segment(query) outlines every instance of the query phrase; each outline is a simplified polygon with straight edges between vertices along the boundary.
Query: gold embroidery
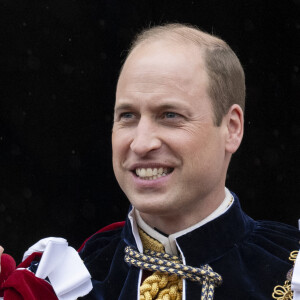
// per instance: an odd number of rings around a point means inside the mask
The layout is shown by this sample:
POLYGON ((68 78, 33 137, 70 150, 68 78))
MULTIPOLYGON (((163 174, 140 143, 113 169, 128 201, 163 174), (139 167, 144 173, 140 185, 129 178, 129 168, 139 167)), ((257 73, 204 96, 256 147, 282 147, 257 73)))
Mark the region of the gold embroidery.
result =
MULTIPOLYGON (((275 286, 274 291, 272 294, 272 298, 274 299, 281 300, 292 300, 293 298, 293 292, 291 289, 291 281, 293 272, 293 268, 290 270, 289 270, 286 276, 287 280, 285 282, 283 286, 279 285, 275 286)), ((290 254, 289 260, 294 262, 294 265, 299 251, 297 250, 294 251, 293 250, 290 254)))
POLYGON ((292 300, 293 298, 293 293, 291 290, 291 285, 289 280, 286 280, 283 286, 277 285, 276 287, 275 285, 274 291, 272 295, 273 299, 282 300, 292 300))
POLYGON ((296 251, 292 251, 290 254, 289 260, 294 262, 295 263, 297 256, 299 252, 298 250, 294 250, 296 251))

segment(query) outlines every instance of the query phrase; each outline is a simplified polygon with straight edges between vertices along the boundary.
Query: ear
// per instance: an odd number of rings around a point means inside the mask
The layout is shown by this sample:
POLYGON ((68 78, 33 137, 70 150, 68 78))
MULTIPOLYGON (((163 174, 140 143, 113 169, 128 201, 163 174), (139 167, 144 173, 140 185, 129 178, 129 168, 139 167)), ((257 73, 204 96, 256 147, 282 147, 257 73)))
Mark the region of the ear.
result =
POLYGON ((235 104, 230 107, 230 108, 227 114, 224 119, 225 119, 226 124, 227 128, 227 134, 225 147, 226 151, 232 154, 237 151, 241 143, 243 137, 244 129, 244 115, 242 110, 240 106, 236 104, 235 104))

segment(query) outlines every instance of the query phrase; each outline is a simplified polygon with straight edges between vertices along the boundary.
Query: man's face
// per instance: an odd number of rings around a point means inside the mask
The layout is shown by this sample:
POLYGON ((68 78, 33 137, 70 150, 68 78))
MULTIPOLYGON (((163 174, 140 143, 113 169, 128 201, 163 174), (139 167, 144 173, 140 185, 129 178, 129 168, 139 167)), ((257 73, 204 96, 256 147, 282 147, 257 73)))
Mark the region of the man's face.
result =
POLYGON ((193 46, 180 45, 163 41, 157 41, 140 46, 134 50, 126 61, 117 86, 113 132, 112 136, 113 164, 115 175, 120 186, 132 204, 144 214, 166 216, 179 214, 190 213, 197 208, 203 199, 224 193, 224 185, 227 168, 224 137, 226 129, 224 123, 219 127, 214 126, 213 120, 214 116, 210 100, 207 94, 208 78, 204 67, 204 63, 198 50, 193 46))

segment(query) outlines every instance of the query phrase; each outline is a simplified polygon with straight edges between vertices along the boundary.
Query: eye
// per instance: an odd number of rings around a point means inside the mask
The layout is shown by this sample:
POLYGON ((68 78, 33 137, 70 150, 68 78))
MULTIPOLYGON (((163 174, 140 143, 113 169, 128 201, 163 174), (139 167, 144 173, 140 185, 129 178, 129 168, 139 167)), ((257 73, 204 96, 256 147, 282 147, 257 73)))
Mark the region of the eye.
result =
POLYGON ((168 119, 172 119, 180 117, 180 115, 174 112, 165 112, 164 115, 165 118, 168 119))
POLYGON ((121 113, 119 117, 121 119, 132 119, 134 116, 134 114, 130 112, 123 112, 125 113, 121 113))
POLYGON ((128 126, 134 124, 137 120, 137 114, 135 112, 125 111, 123 112, 121 112, 116 115, 115 118, 114 122, 116 122, 123 125, 124 126, 128 126))

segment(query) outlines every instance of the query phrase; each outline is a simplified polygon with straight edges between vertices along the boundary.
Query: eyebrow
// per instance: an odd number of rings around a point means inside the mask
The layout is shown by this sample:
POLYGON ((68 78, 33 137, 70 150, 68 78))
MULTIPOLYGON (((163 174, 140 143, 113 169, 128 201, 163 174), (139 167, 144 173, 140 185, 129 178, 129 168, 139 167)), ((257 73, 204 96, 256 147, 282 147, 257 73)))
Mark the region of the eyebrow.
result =
POLYGON ((168 103, 166 104, 159 105, 159 109, 167 109, 165 110, 171 109, 184 108, 184 105, 178 104, 171 104, 168 103))
POLYGON ((133 109, 133 105, 126 103, 122 103, 124 104, 121 104, 115 107, 114 111, 115 113, 119 111, 129 110, 133 109))
MULTIPOLYGON (((160 104, 156 106, 153 107, 152 110, 171 110, 175 109, 176 110, 179 108, 184 110, 188 112, 188 108, 184 105, 180 103, 175 102, 175 104, 171 103, 160 104)), ((121 111, 130 110, 134 109, 136 107, 132 104, 128 103, 123 103, 115 107, 114 112, 115 114, 121 111)))
MULTIPOLYGON (((185 105, 176 101, 173 101, 176 103, 164 103, 156 105, 155 106, 159 107, 157 108, 167 109, 171 109, 181 107, 181 108, 186 106, 185 105)), ((131 109, 136 105, 129 103, 124 103, 117 105, 115 108, 115 110, 122 110, 127 109, 131 109)))

